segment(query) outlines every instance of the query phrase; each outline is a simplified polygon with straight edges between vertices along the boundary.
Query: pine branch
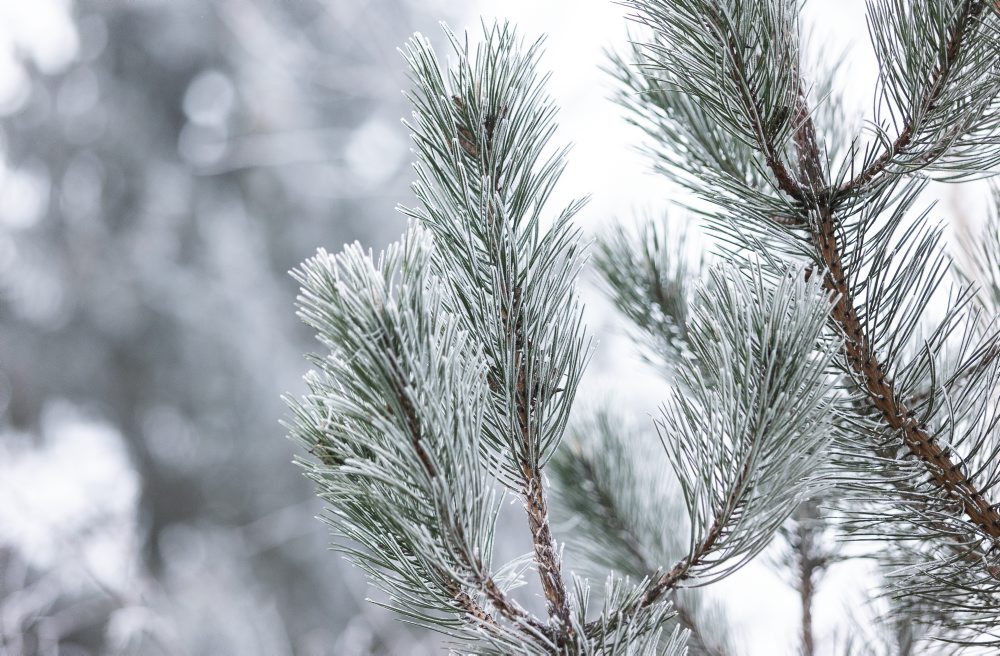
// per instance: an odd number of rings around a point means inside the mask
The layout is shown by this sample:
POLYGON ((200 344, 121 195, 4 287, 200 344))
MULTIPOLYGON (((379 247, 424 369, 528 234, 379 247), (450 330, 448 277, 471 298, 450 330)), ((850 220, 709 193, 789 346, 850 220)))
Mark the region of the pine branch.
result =
MULTIPOLYGON (((549 514, 539 460, 521 457, 520 463, 522 478, 522 489, 538 570, 550 617, 556 617, 564 631, 571 631, 570 618, 570 609, 565 585, 562 578, 560 557, 549 524, 549 514)), ((530 453, 533 441, 530 414, 539 401, 537 388, 532 386, 524 352, 525 335, 523 314, 521 310, 521 287, 515 287, 513 291, 514 322, 510 321, 509 315, 503 314, 500 319, 506 331, 513 336, 514 348, 513 354, 516 370, 515 397, 517 424, 525 453, 530 453)))
MULTIPOLYGON (((390 338, 388 333, 382 333, 378 340, 385 353, 393 354, 388 361, 391 374, 390 383, 394 398, 406 423, 411 442, 419 460, 429 478, 434 479, 439 476, 430 455, 425 448, 419 417, 406 390, 407 381, 398 364, 404 356, 390 338)), ((505 596, 489 574, 482 574, 484 569, 483 563, 466 552, 459 552, 459 556, 463 565, 471 572, 475 573, 474 579, 479 589, 496 609, 508 620, 530 624, 538 630, 543 628, 525 611, 505 596)), ((441 569, 437 573, 447 584, 447 590, 476 623, 491 630, 499 629, 499 625, 485 610, 441 569)), ((452 522, 459 528, 459 539, 463 538, 460 517, 451 517, 452 522)))
MULTIPOLYGON (((780 113, 768 120, 762 113, 763 101, 745 78, 746 71, 750 70, 742 54, 753 48, 751 44, 739 41, 736 37, 739 33, 733 26, 720 5, 713 3, 705 3, 705 15, 710 25, 710 30, 717 34, 730 64, 726 71, 733 82, 755 137, 758 149, 763 153, 766 164, 773 172, 779 189, 797 201, 804 200, 803 190, 799 186, 786 166, 774 138, 780 127, 780 121, 787 121, 787 117, 779 118, 780 113)), ((794 217, 784 217, 785 222, 794 221, 794 217)))
MULTIPOLYGON (((854 177, 838 185, 836 189, 829 189, 819 196, 841 198, 860 193, 870 186, 879 186, 878 178, 885 175, 896 159, 911 147, 928 113, 935 109, 946 90, 969 39, 989 38, 973 28, 973 23, 986 11, 989 4, 986 0, 964 0, 959 6, 950 22, 945 43, 940 52, 940 58, 913 109, 909 112, 899 133, 886 150, 854 177)), ((919 168, 927 167, 946 153, 964 124, 960 122, 939 147, 920 150, 914 153, 919 168)), ((809 152, 810 147, 807 143, 800 146, 800 152, 809 152)))
MULTIPOLYGON (((816 205, 817 221, 811 228, 811 238, 825 267, 824 286, 837 296, 830 316, 845 336, 844 351, 849 367, 861 380, 870 404, 879 412, 890 427, 902 435, 904 443, 916 457, 925 463, 930 477, 947 495, 960 503, 965 514, 985 533, 995 540, 1000 539, 1000 510, 993 506, 967 477, 961 464, 954 461, 949 450, 937 444, 904 400, 897 395, 893 381, 886 373, 887 367, 880 361, 860 320, 851 289, 853 283, 846 277, 842 257, 842 248, 832 205, 828 202, 816 205)), ((822 184, 822 160, 811 121, 807 119, 802 124, 795 142, 801 159, 809 163, 807 183, 814 186, 822 184)), ((799 112, 808 114, 802 97, 799 112)))
POLYGON ((665 219, 650 222, 634 232, 617 225, 598 240, 594 261, 596 269, 602 274, 607 292, 620 312, 638 329, 636 337, 649 345, 642 355, 670 372, 676 362, 684 358, 687 349, 686 338, 689 297, 696 277, 702 273, 703 263, 691 266, 685 253, 686 232, 673 226, 665 219))
MULTIPOLYGON (((664 479, 669 465, 651 437, 630 429, 625 419, 605 409, 574 430, 572 442, 556 456, 550 470, 556 482, 556 499, 560 517, 573 524, 579 538, 568 545, 595 573, 609 570, 642 581, 658 568, 657 563, 684 549, 672 527, 685 521, 679 512, 675 515, 668 501, 675 495, 664 479)), ((689 633, 688 646, 694 655, 723 656, 729 652, 724 627, 702 613, 694 590, 682 595, 672 591, 667 597, 676 614, 675 620, 689 633)))
MULTIPOLYGON (((810 236, 821 263, 825 266, 824 285, 836 298, 831 318, 845 337, 844 352, 845 358, 870 406, 892 430, 901 436, 905 448, 922 463, 931 481, 947 498, 957 504, 975 527, 969 535, 976 535, 976 528, 996 546, 1000 537, 1000 509, 986 498, 986 488, 980 488, 965 462, 956 460, 950 447, 939 444, 904 396, 898 392, 888 367, 881 359, 861 318, 853 296, 858 281, 850 279, 843 262, 844 237, 834 210, 842 197, 835 194, 826 199, 817 198, 810 209, 816 218, 810 224, 810 236)), ((823 187, 825 181, 821 153, 806 105, 805 95, 800 93, 797 111, 802 117, 794 141, 803 177, 803 186, 815 189, 823 187)), ((961 375, 979 379, 993 359, 996 346, 987 348, 982 361, 962 368, 961 375)), ((974 561, 976 549, 960 538, 955 550, 960 561, 974 561)), ((988 575, 1000 581, 1000 569, 989 563, 989 557, 978 556, 988 575)), ((944 63, 954 60, 960 40, 952 38, 944 63)), ((960 27, 956 27, 952 34, 964 33, 964 21, 972 3, 965 3, 965 11, 959 17, 960 27)), ((943 65, 933 73, 937 81, 947 67, 943 65)), ((927 155, 929 160, 943 154, 931 152, 927 155)), ((960 376, 956 374, 949 382, 951 388, 960 376)), ((935 524, 936 520, 928 519, 929 525, 935 524)), ((943 527, 941 535, 949 535, 943 527)))
POLYGON ((579 256, 578 231, 568 223, 582 203, 570 204, 546 230, 541 229, 541 213, 563 166, 563 151, 545 152, 553 128, 554 105, 544 94, 534 68, 540 42, 525 49, 508 26, 489 29, 485 45, 473 56, 467 45, 450 36, 459 62, 447 75, 440 70, 426 42, 414 41, 407 54, 415 80, 413 137, 420 159, 415 190, 424 207, 403 210, 429 228, 442 246, 437 262, 451 282, 450 308, 485 351, 493 407, 488 416, 484 456, 501 467, 503 483, 522 496, 532 539, 535 562, 554 632, 560 642, 573 638, 572 610, 562 573, 559 549, 552 534, 542 471, 562 436, 585 359, 586 343, 574 288, 579 256))
POLYGON ((665 591, 673 590, 690 575, 692 569, 701 566, 710 554, 723 533, 730 524, 740 505, 740 496, 747 484, 751 468, 755 443, 751 442, 738 476, 732 485, 729 495, 722 506, 715 515, 709 528, 701 541, 688 556, 679 560, 672 568, 649 585, 641 601, 643 607, 653 604, 665 591))
POLYGON ((803 264, 811 258, 793 229, 805 227, 801 209, 808 193, 799 189, 795 174, 783 160, 798 117, 792 112, 799 89, 794 70, 798 65, 797 5, 793 2, 736 3, 705 0, 680 5, 669 0, 632 0, 627 5, 635 9, 635 20, 649 27, 653 35, 633 47, 638 67, 629 66, 622 58, 614 58, 612 72, 623 84, 619 99, 630 111, 629 120, 655 139, 650 151, 656 158, 656 169, 684 186, 711 206, 688 205, 705 220, 709 234, 716 238, 721 254, 739 261, 751 250, 768 260, 769 268, 780 270, 790 262, 772 255, 796 249, 803 264), (733 72, 742 65, 743 73, 733 72))
MULTIPOLYGON (((842 241, 835 209, 844 197, 842 193, 831 193, 826 178, 824 160, 807 103, 797 61, 790 64, 792 78, 788 85, 796 90, 792 140, 798 159, 800 180, 794 180, 766 130, 761 129, 761 119, 754 109, 775 101, 757 95, 752 87, 743 83, 740 74, 727 69, 726 73, 734 82, 733 97, 739 101, 749 129, 755 134, 758 148, 776 180, 779 189, 799 205, 801 224, 809 224, 809 236, 819 261, 825 268, 824 285, 836 299, 830 316, 845 337, 844 352, 851 371, 860 378, 866 398, 892 429, 900 432, 906 445, 915 456, 925 462, 931 479, 950 497, 960 502, 965 512, 976 525, 993 539, 1000 538, 1000 513, 966 477, 947 449, 938 445, 895 389, 894 382, 886 373, 888 369, 880 360, 860 319, 853 295, 857 282, 846 277, 842 241)), ((749 68, 741 54, 748 46, 738 39, 738 32, 719 3, 707 0, 697 3, 708 26, 708 32, 725 51, 732 68, 749 68)), ((956 18, 941 67, 936 69, 930 102, 940 94, 952 64, 960 56, 969 20, 979 15, 983 7, 981 2, 966 0, 956 18)), ((639 3, 657 19, 668 22, 677 18, 653 15, 652 3, 639 3)), ((774 32, 766 37, 775 41, 789 38, 786 34, 774 32)))
MULTIPOLYGON (((639 538, 630 527, 623 521, 610 491, 602 486, 595 486, 594 492, 600 505, 598 511, 604 516, 610 529, 616 533, 631 556, 636 566, 633 570, 645 575, 658 569, 646 556, 639 538)), ((717 641, 709 640, 701 629, 693 610, 678 596, 676 587, 672 586, 667 596, 681 626, 688 631, 688 646, 696 653, 712 656, 725 656, 726 652, 717 645, 717 641)), ((589 463, 582 461, 590 482, 599 480, 589 463)), ((643 609, 654 603, 656 599, 649 599, 648 587, 641 602, 643 609)))
POLYGON ((588 608, 589 588, 584 580, 574 576, 574 596, 578 610, 573 623, 578 628, 574 650, 563 653, 576 653, 596 656, 607 654, 654 656, 685 656, 689 653, 687 645, 687 631, 675 623, 669 631, 670 621, 676 616, 669 603, 660 603, 627 615, 620 614, 617 609, 634 606, 643 589, 611 576, 607 580, 603 597, 604 609, 599 617, 588 622, 588 608))
MULTIPOLYGON (((948 267, 940 249, 941 229, 925 228, 922 216, 913 229, 901 223, 923 186, 920 180, 906 182, 906 176, 927 168, 952 171, 952 179, 977 175, 1000 158, 997 148, 999 79, 991 67, 1000 48, 996 8, 968 0, 872 1, 870 27, 882 65, 889 110, 900 109, 906 118, 898 139, 883 138, 889 154, 871 155, 860 175, 852 176, 856 147, 836 169, 817 133, 799 58, 796 3, 786 0, 767 2, 633 0, 637 20, 652 28, 653 38, 638 48, 645 74, 641 79, 619 65, 616 74, 634 94, 624 100, 642 126, 662 143, 655 151, 659 168, 717 207, 702 213, 721 238, 723 253, 735 259, 751 253, 779 278, 791 262, 814 261, 804 275, 819 272, 833 304, 829 318, 836 334, 844 336, 842 351, 849 403, 861 406, 839 430, 866 438, 875 458, 862 459, 849 452, 836 455, 856 489, 896 498, 896 513, 871 515, 870 525, 896 541, 935 539, 908 553, 924 562, 910 568, 911 583, 898 588, 931 603, 945 597, 957 617, 966 616, 981 632, 998 606, 995 589, 995 555, 1000 534, 1000 511, 985 496, 1000 480, 1000 448, 991 437, 999 418, 988 400, 998 376, 996 332, 969 310, 972 291, 960 290, 953 298, 944 319, 922 340, 917 334, 922 313, 948 267), (950 372, 941 376, 937 360, 954 341, 960 353, 950 372), (783 200, 768 196, 753 168, 766 170, 769 185, 783 200), (962 458, 956 447, 968 446, 962 458)), ((685 567, 681 562, 661 578, 670 585, 685 567)))
POLYGON ((427 234, 414 229, 375 262, 356 246, 333 258, 322 251, 294 273, 303 288, 299 300, 301 317, 314 328, 330 353, 313 359, 319 370, 306 376, 310 393, 292 406, 296 418, 289 429, 319 460, 304 463, 329 503, 345 541, 339 546, 388 592, 397 610, 418 622, 467 641, 501 645, 549 642, 546 628, 507 597, 491 573, 489 563, 495 514, 486 474, 479 460, 479 434, 487 392, 482 357, 443 309, 441 280, 432 273, 430 241, 427 234), (481 604, 490 603, 496 616, 481 604))
POLYGON ((630 606, 614 611, 625 617, 657 603, 664 595, 687 583, 702 585, 728 575, 763 549, 778 528, 813 486, 822 448, 828 437, 825 370, 836 343, 816 353, 828 311, 827 300, 815 295, 819 284, 803 282, 800 276, 786 275, 774 290, 766 289, 758 271, 747 280, 738 270, 714 270, 699 295, 688 330, 693 357, 679 364, 678 384, 658 424, 662 441, 682 491, 692 527, 688 552, 668 571, 647 582, 642 595, 630 606))

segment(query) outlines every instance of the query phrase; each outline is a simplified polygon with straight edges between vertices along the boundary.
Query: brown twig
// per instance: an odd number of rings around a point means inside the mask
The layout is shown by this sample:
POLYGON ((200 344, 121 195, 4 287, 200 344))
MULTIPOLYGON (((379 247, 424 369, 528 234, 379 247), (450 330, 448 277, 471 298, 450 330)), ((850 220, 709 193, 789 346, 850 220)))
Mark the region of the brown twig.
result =
POLYGON ((800 603, 802 611, 801 626, 802 656, 814 656, 814 641, 812 617, 812 605, 814 590, 813 570, 808 560, 800 559, 799 586, 800 603))

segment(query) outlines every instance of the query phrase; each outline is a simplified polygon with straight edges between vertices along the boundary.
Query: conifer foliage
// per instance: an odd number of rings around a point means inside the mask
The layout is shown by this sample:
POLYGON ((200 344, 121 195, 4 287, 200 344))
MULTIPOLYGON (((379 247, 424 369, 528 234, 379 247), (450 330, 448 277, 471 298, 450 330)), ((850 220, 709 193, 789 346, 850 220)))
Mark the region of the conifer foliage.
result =
POLYGON ((525 44, 508 24, 486 27, 478 46, 449 32, 453 63, 447 70, 420 35, 407 45, 418 207, 403 209, 411 224, 399 242, 376 257, 354 244, 335 256, 321 251, 298 269, 300 315, 316 332, 324 351, 313 357, 306 396, 292 402, 291 433, 310 453, 302 461, 326 502, 340 548, 384 591, 386 603, 410 620, 443 632, 458 653, 587 654, 734 654, 717 613, 695 590, 727 576, 775 542, 787 547, 775 566, 787 570, 803 598, 802 652, 813 654, 812 595, 821 573, 849 556, 840 544, 859 539, 882 567, 880 640, 848 640, 846 653, 897 653, 998 645, 1000 617, 1000 334, 996 320, 1000 222, 994 216, 956 269, 943 242, 944 229, 919 210, 920 193, 932 178, 954 181, 988 175, 1000 155, 999 9, 983 0, 870 0, 869 29, 880 66, 875 116, 866 132, 852 132, 836 98, 832 73, 803 61, 799 0, 628 0, 625 4, 640 27, 632 52, 611 64, 630 120, 645 131, 656 168, 697 195, 693 208, 718 248, 698 267, 684 259, 683 237, 656 223, 634 232, 618 227, 598 242, 595 261, 611 298, 635 327, 635 336, 673 385, 650 434, 606 413, 585 422, 570 415, 590 351, 576 288, 584 250, 572 220, 582 202, 557 210, 548 202, 563 167, 566 150, 551 146, 556 111, 535 68, 541 42, 525 44), (532 550, 513 562, 495 562, 493 545, 501 503, 519 498, 532 550), (553 517, 568 518, 573 529, 559 535, 553 517), (580 566, 571 572, 563 562, 564 545, 580 566), (545 601, 538 613, 526 588, 545 601))

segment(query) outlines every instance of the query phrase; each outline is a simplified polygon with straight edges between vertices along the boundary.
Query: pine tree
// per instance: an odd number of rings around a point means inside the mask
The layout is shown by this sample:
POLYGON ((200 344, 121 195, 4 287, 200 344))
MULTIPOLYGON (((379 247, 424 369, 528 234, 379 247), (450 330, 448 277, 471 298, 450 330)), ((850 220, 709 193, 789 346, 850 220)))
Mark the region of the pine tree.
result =
POLYGON ((626 0, 639 29, 633 50, 611 62, 630 120, 645 131, 656 168, 695 194, 690 208, 717 246, 701 263, 685 258, 684 237, 665 222, 612 230, 597 243, 594 260, 616 305, 635 327, 636 339, 673 385, 654 427, 658 439, 609 411, 570 425, 571 406, 591 349, 575 287, 585 252, 572 219, 581 202, 554 213, 547 202, 562 169, 565 151, 548 147, 556 113, 535 71, 540 42, 525 46, 508 25, 489 27, 477 48, 449 33, 456 62, 446 71, 419 35, 408 44, 419 208, 402 210, 412 221, 401 241, 376 258, 356 244, 333 256, 322 251, 294 273, 301 285, 300 314, 325 347, 306 378, 310 392, 293 404, 292 434, 312 455, 302 461, 327 502, 341 548, 387 594, 388 604, 412 621, 445 632, 459 653, 662 654, 733 652, 714 611, 694 591, 730 575, 773 543, 784 545, 773 560, 790 575, 802 598, 802 653, 814 653, 811 600, 823 571, 852 554, 843 544, 858 540, 880 565, 882 616, 842 644, 844 653, 936 653, 1000 647, 1000 496, 1000 334, 1000 211, 957 269, 919 195, 932 179, 958 181, 988 175, 1000 155, 998 7, 982 0, 871 0, 868 25, 881 69, 870 136, 851 131, 835 92, 832 69, 803 61, 799 0, 626 0), (504 497, 521 499, 534 550, 506 565, 493 562, 494 527, 504 497), (579 572, 567 572, 552 524, 553 513, 573 517, 577 529, 560 537, 582 564, 579 572), (532 613, 515 594, 533 569, 546 614, 532 613), (604 579, 603 591, 592 594, 589 581, 604 579))

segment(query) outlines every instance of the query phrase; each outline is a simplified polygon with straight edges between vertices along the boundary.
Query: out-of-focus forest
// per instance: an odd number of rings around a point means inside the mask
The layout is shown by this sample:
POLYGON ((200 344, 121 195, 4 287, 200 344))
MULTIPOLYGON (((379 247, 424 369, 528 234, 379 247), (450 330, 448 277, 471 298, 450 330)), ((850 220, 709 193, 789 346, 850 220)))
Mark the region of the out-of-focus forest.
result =
POLYGON ((434 36, 447 13, 434 3, 289 0, 86 0, 19 3, 8 0, 0 16, 0 221, 0 654, 62 654, 225 655, 425 653, 437 644, 364 601, 365 582, 328 549, 328 529, 315 519, 322 507, 291 458, 294 449, 276 421, 284 412, 280 394, 297 391, 312 339, 293 314, 294 285, 286 272, 321 245, 333 250, 356 238, 377 248, 396 237, 404 222, 392 208, 408 198, 409 156, 403 117, 405 70, 395 48, 417 29, 434 36))

